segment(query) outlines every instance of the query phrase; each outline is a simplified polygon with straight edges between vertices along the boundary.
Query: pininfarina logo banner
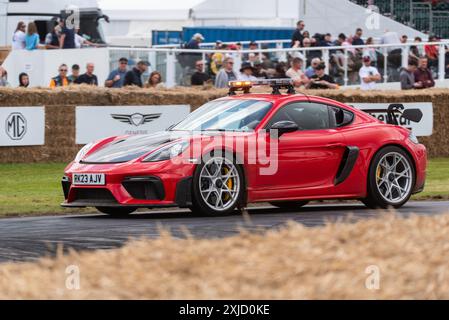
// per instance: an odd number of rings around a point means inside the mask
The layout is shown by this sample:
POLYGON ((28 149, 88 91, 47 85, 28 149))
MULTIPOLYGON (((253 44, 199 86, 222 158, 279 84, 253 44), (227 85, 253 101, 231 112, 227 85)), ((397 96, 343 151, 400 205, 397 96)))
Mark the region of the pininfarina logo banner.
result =
POLYGON ((82 106, 76 108, 76 144, 84 144, 111 136, 150 134, 156 132, 165 130, 172 125, 184 120, 190 112, 190 105, 159 105, 157 106, 82 106))
POLYGON ((45 112, 44 107, 0 107, 0 124, 4 123, 4 127, 0 131, 0 146, 22 146, 43 145, 45 141, 45 112))

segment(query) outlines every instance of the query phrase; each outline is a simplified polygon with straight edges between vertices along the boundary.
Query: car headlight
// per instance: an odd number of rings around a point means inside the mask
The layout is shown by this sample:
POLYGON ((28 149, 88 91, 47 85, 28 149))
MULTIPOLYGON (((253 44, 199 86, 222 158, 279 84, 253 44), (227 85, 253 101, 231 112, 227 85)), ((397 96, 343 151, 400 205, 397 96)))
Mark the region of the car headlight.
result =
POLYGON ((409 136, 410 141, 411 141, 416 144, 419 144, 419 141, 417 137, 412 133, 410 133, 409 136))
POLYGON ((78 152, 78 153, 75 158, 75 162, 80 162, 91 148, 92 148, 93 144, 94 143, 90 143, 86 145, 78 152))
POLYGON ((144 162, 156 162, 169 160, 180 155, 181 154, 186 150, 189 145, 190 144, 186 141, 182 142, 178 142, 173 144, 170 144, 161 148, 147 156, 143 161, 144 162))

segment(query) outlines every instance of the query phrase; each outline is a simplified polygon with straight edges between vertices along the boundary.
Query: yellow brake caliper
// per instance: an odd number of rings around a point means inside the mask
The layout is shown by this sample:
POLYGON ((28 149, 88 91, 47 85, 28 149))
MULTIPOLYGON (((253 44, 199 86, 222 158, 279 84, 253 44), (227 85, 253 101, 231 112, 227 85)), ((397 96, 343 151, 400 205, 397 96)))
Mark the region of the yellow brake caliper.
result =
POLYGON ((378 183, 381 178, 382 170, 381 166, 378 166, 376 173, 376 174, 377 181, 378 183))
MULTIPOLYGON (((227 186, 231 191, 233 187, 233 178, 230 178, 226 183, 227 186)), ((230 194, 228 193, 227 192, 224 196, 224 201, 228 201, 230 197, 230 194)), ((224 173, 225 175, 228 174, 229 170, 229 168, 225 167, 224 168, 224 173)))

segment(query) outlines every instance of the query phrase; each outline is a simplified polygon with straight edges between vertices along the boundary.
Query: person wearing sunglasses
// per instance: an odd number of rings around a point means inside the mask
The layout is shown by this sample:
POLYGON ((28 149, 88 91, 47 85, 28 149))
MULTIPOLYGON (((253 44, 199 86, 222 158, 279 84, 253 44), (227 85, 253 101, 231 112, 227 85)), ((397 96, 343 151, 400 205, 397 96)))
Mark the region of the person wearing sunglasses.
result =
POLYGON ((203 71, 204 67, 204 63, 203 60, 198 60, 195 65, 195 69, 196 69, 195 73, 192 75, 191 80, 191 85, 194 86, 199 86, 204 85, 205 82, 209 81, 210 78, 208 74, 203 71))
POLYGON ((111 72, 105 82, 105 86, 109 88, 119 88, 123 87, 125 76, 128 70, 128 59, 124 57, 123 57, 119 59, 119 63, 118 68, 112 71, 111 72))
POLYGON ((64 87, 70 85, 71 83, 67 76, 68 70, 68 66, 65 64, 63 64, 59 67, 58 72, 59 72, 58 76, 55 77, 51 79, 49 87, 51 88, 60 87, 64 87))
POLYGON ((234 60, 230 57, 229 57, 224 60, 224 62, 223 66, 217 75, 215 81, 215 87, 220 88, 227 88, 228 86, 229 81, 232 81, 237 80, 237 76, 233 69, 234 67, 234 60))

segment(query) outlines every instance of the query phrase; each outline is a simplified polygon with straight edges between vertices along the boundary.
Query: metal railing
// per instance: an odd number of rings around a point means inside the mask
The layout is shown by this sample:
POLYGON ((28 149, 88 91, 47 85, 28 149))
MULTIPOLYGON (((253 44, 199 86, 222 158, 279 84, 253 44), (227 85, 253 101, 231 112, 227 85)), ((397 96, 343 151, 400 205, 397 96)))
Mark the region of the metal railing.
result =
POLYGON ((110 67, 114 69, 119 58, 124 56, 129 58, 131 66, 139 60, 144 59, 150 61, 153 70, 161 71, 166 87, 172 87, 180 85, 189 85, 188 77, 194 72, 194 64, 197 60, 208 61, 208 57, 216 53, 220 53, 233 57, 235 62, 234 71, 238 72, 243 61, 243 56, 253 53, 266 55, 268 64, 272 63, 289 62, 292 57, 299 56, 308 62, 303 64, 304 70, 308 65, 312 57, 319 57, 325 62, 327 74, 337 68, 341 86, 355 85, 360 84, 358 74, 362 55, 372 54, 373 65, 377 67, 383 78, 383 83, 399 81, 400 67, 406 67, 410 54, 420 55, 424 53, 424 46, 438 46, 438 61, 432 61, 431 66, 436 78, 441 81, 445 79, 446 52, 449 45, 449 41, 429 43, 414 43, 380 44, 356 46, 315 47, 301 48, 282 48, 234 51, 205 49, 194 50, 174 48, 132 48, 128 49, 109 47, 110 67), (191 64, 187 65, 181 61, 187 56, 191 58, 191 64))

